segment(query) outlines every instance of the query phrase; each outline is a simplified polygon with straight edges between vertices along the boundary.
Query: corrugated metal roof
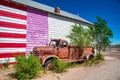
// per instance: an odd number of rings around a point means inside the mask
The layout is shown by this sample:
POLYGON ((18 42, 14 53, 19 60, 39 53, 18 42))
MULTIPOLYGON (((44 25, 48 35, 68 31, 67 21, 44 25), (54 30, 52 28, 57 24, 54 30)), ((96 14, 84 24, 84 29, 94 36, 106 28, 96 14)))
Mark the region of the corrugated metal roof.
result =
POLYGON ((58 14, 54 12, 55 10, 55 8, 42 4, 31 0, 12 0, 12 1, 22 4, 35 8, 45 11, 51 13, 62 16, 74 19, 91 25, 94 24, 78 16, 67 12, 62 10, 60 10, 60 14, 58 14))

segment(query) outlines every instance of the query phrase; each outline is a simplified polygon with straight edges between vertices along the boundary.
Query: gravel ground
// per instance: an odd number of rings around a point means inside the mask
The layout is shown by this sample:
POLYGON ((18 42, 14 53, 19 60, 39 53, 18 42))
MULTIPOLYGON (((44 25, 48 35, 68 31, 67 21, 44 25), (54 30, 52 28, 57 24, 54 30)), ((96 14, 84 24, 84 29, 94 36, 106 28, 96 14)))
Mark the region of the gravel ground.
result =
MULTIPOLYGON (((96 66, 87 67, 77 66, 73 68, 68 69, 68 71, 64 73, 57 74, 50 72, 46 72, 48 73, 44 75, 40 78, 34 79, 35 80, 120 80, 120 51, 113 51, 109 52, 106 52, 104 53, 106 57, 105 59, 106 60, 102 62, 96 66)), ((0 80, 10 80, 13 78, 10 78, 10 74, 13 73, 13 69, 9 68, 11 69, 5 70, 0 70, 0 80)))

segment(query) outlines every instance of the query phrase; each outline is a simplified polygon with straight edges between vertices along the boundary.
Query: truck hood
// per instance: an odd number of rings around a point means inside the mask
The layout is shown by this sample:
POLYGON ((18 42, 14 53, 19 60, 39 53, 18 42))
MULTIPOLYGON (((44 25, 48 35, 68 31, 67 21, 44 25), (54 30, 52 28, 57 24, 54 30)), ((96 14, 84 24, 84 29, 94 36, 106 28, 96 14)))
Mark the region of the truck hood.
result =
POLYGON ((45 50, 50 51, 54 49, 54 47, 52 46, 40 46, 38 47, 34 47, 37 49, 34 49, 38 51, 40 50, 44 50, 47 51, 45 50))
POLYGON ((38 47, 34 47, 33 52, 36 51, 38 51, 42 54, 53 54, 54 52, 54 48, 55 50, 54 46, 40 46, 38 47))

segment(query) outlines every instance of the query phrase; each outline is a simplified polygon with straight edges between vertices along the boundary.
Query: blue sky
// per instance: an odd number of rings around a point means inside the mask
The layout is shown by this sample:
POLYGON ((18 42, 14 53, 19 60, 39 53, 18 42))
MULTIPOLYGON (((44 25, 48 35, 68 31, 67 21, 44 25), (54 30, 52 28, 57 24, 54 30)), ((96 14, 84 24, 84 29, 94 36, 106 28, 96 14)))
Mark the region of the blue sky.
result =
POLYGON ((39 2, 40 2, 40 3, 54 7, 60 7, 60 9, 71 13, 77 15, 78 15, 83 18, 89 21, 94 23, 96 20, 96 16, 100 16, 103 19, 107 21, 107 24, 111 29, 112 30, 114 35, 112 39, 110 40, 112 40, 112 44, 116 44, 120 43, 120 0, 33 0, 39 2))

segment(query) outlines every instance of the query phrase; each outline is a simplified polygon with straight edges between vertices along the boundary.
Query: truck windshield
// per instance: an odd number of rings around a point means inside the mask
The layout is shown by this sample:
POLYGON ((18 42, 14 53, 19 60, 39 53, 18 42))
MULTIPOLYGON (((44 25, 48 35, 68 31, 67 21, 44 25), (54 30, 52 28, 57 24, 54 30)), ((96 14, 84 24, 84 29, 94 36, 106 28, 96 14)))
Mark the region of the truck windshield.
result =
POLYGON ((51 41, 49 45, 52 46, 59 46, 59 43, 58 42, 53 40, 54 41, 51 41))

